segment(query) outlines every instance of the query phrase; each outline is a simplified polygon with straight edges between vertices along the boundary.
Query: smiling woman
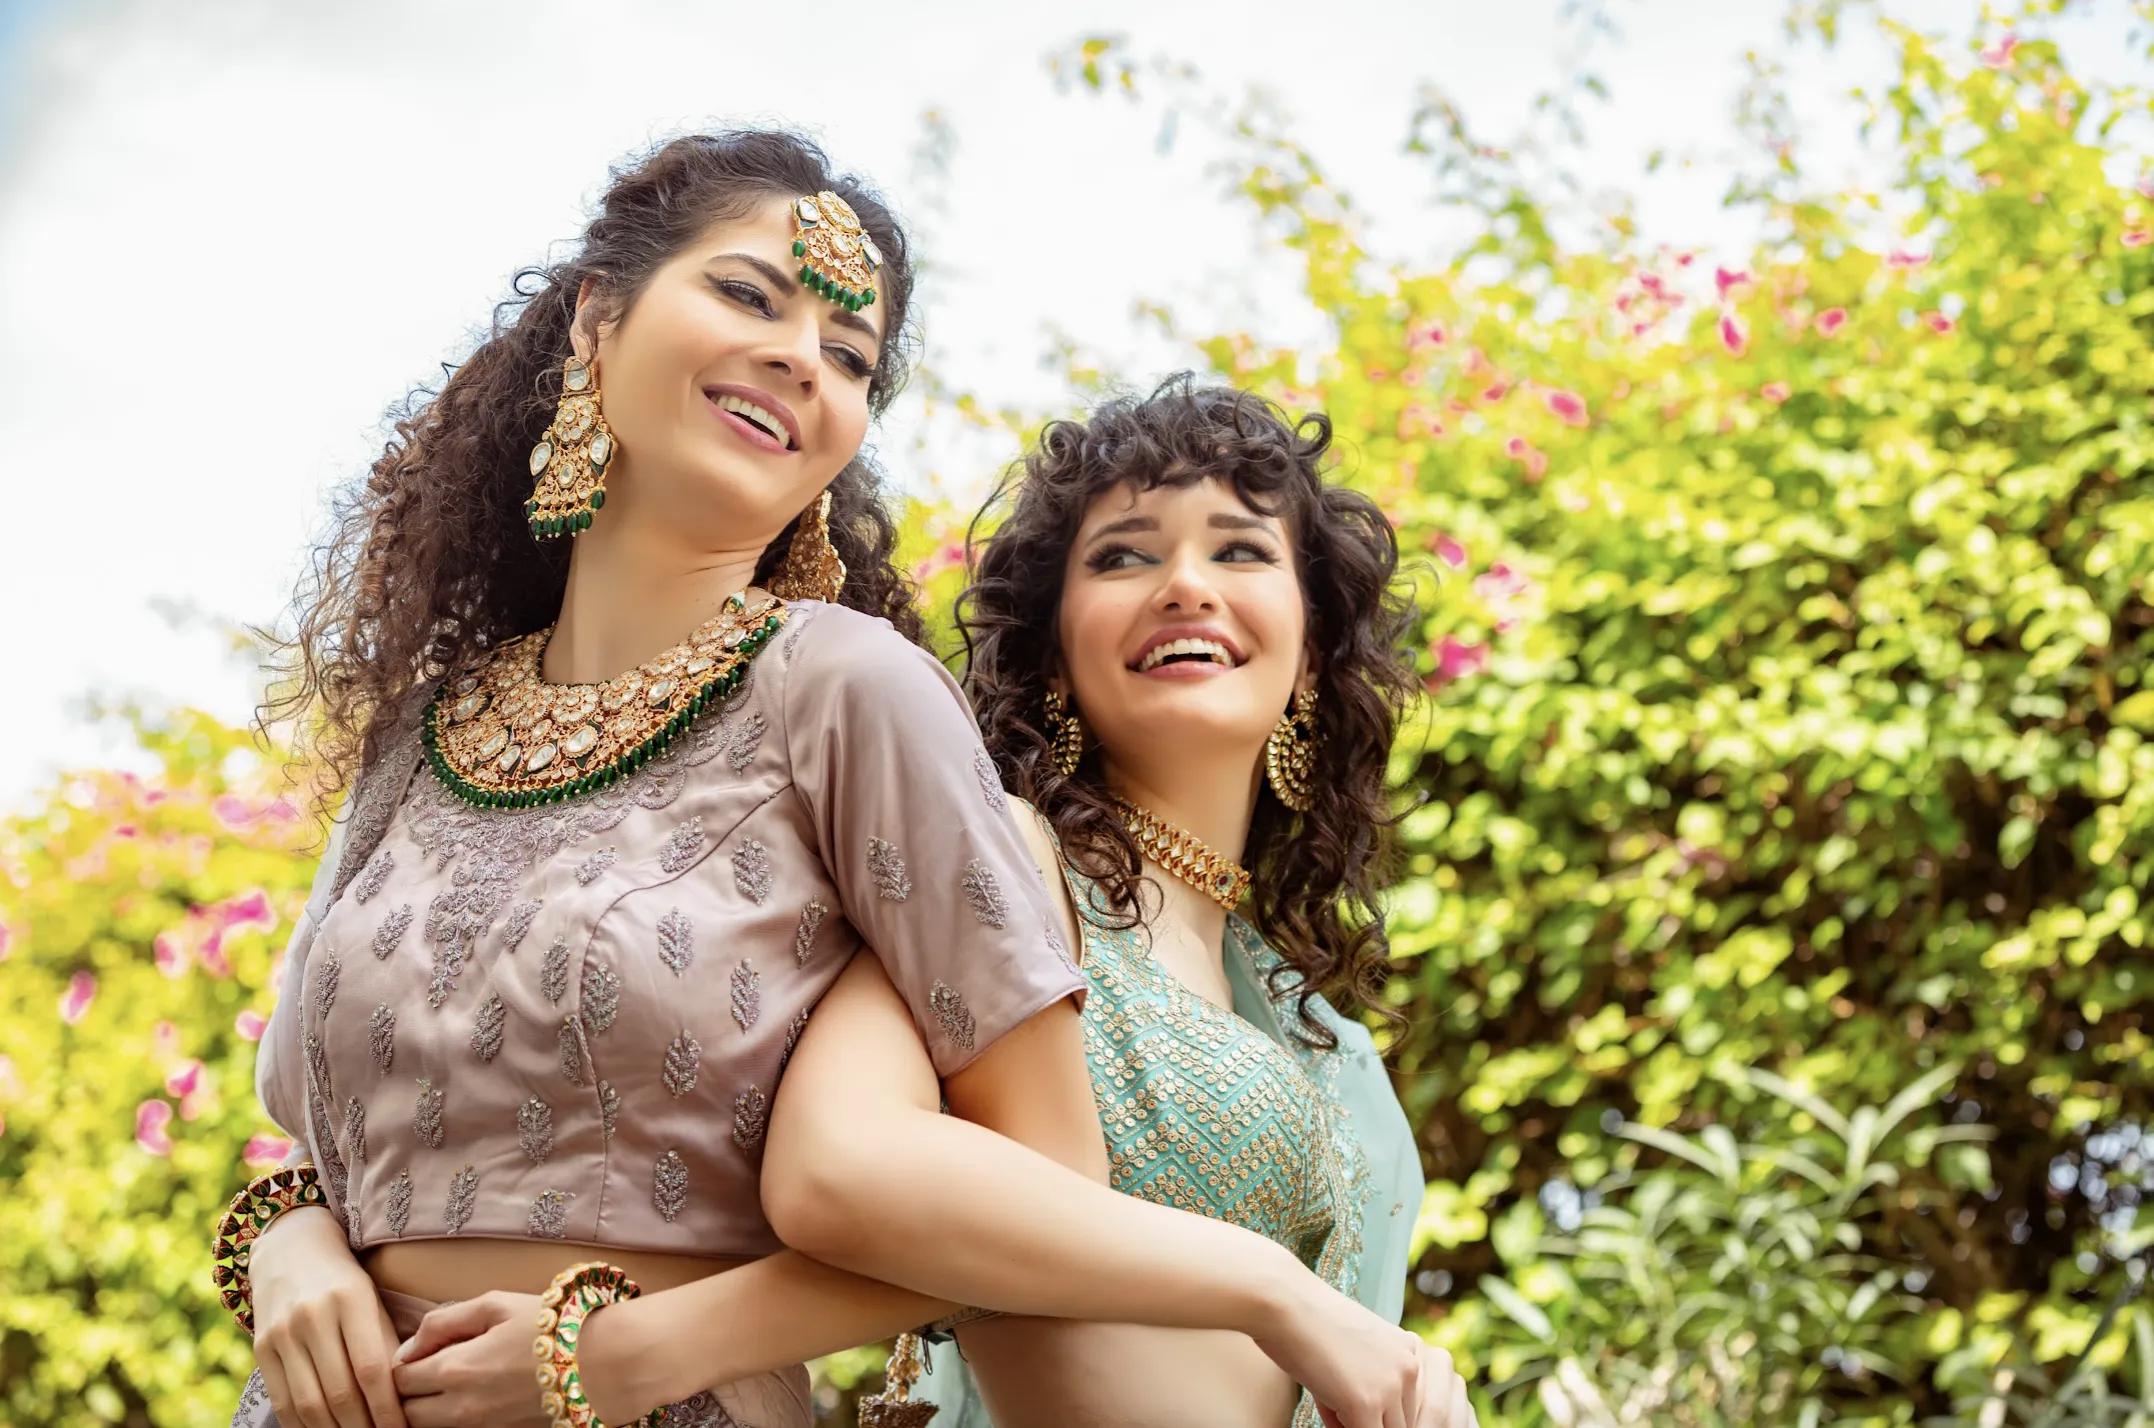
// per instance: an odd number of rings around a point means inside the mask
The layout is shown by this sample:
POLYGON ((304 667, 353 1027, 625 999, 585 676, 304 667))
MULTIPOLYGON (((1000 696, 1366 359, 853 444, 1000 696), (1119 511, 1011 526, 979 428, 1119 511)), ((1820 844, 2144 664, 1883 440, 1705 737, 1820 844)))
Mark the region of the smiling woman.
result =
POLYGON ((1340 1403, 1350 1428, 1388 1421, 1414 1362, 1401 1338, 1254 1235, 1116 1195, 1103 1185, 1074 1003, 1085 984, 1058 941, 1045 888, 954 681, 925 651, 861 442, 903 373, 910 271, 904 238, 879 200, 795 135, 751 132, 677 139, 616 177, 574 258, 524 274, 495 331, 435 394, 420 393, 372 473, 346 500, 301 603, 283 712, 314 736, 317 761, 349 798, 290 948, 256 1071, 263 1106, 295 1144, 291 1162, 246 1188, 218 1230, 212 1274, 259 1362, 234 1423, 387 1428, 665 1422, 688 1428, 804 1428, 806 1359, 936 1319, 966 1301, 1015 1312, 1241 1330, 1340 1403), (875 1125, 847 1136, 869 1166, 894 1249, 858 1279, 785 1249, 781 1228, 815 1228, 821 1191, 764 1163, 804 1116, 858 1117, 859 1096, 826 1081, 799 1093, 787 1065, 835 1020, 840 1044, 868 968, 897 1008, 875 1125))

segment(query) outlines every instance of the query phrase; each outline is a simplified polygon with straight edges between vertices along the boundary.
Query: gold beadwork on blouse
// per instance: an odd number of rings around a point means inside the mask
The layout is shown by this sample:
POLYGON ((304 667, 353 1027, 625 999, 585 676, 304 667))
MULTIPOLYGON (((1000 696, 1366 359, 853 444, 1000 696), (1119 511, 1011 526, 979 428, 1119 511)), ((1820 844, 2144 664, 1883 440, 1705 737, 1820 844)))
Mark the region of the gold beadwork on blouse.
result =
POLYGON ((444 786, 465 802, 487 808, 521 808, 559 801, 610 785, 657 756, 711 704, 730 696, 744 678, 748 663, 785 623, 787 607, 771 598, 751 609, 735 594, 717 617, 701 626, 681 644, 614 679, 588 684, 552 684, 540 670, 551 629, 509 641, 488 652, 477 667, 446 680, 427 708, 421 731, 428 762, 444 786))
POLYGON ((1230 911, 1238 907, 1248 891, 1251 875, 1244 867, 1220 854, 1188 832, 1164 821, 1148 810, 1119 800, 1126 827, 1147 857, 1168 872, 1230 911))

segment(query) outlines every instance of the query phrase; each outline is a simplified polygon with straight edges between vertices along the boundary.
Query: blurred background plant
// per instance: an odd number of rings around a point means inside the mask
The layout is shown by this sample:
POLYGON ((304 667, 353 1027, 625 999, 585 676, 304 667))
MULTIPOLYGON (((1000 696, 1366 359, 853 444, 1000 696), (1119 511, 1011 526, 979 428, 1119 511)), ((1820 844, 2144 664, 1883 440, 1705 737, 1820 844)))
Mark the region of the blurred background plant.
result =
MULTIPOLYGON (((1406 261, 1372 254, 1357 208, 1268 103, 1213 92, 1188 68, 1100 36, 1053 58, 1073 104, 1143 105, 1221 145, 1224 180, 1254 229, 1296 265, 1316 341, 1220 330, 1154 304, 1155 330, 1218 376, 1334 419, 1348 475, 1386 505, 1412 561, 1427 689, 1395 757, 1407 856, 1389 907, 1406 1028, 1388 1046, 1432 1184, 1418 1212, 1408 1323, 1459 1356, 1492 1424, 2119 1424, 2154 1415, 2141 1198, 2153 1187, 2145 894, 2154 866, 2154 602, 2154 188, 2147 91, 2074 75, 2045 29, 2078 6, 2038 0, 1936 36, 1850 3, 1795 6, 1789 41, 1832 47, 1850 26, 1876 26, 1897 60, 1890 85, 1847 102, 1892 162, 1874 192, 1815 187, 1772 63, 1758 59, 1737 119, 1757 158, 1729 187, 1765 235, 1742 263, 1641 239, 1627 209, 1565 166, 1599 88, 1583 67, 1548 95, 1528 136, 1494 144, 1433 93, 1408 136, 1471 239, 1406 261)), ((75 775, 0 826, 0 1179, 33 1192, 0 1198, 0 1416, 19 1423, 199 1424, 227 1410, 249 1355, 207 1293, 201 1228, 244 1173, 279 1150, 251 1101, 251 1043, 270 1007, 274 952, 307 884, 316 835, 280 761, 205 715, 125 711, 161 773, 75 775)), ((960 585, 963 511, 915 502, 907 557, 938 609, 960 585)), ((837 1415, 876 1381, 872 1349, 822 1365, 818 1404, 837 1415)), ((1021 435, 1045 417, 935 391, 972 423, 1021 435)), ((1055 355, 1079 393, 1125 381, 1107 360, 1065 343, 1055 355)), ((2134 62, 2153 59, 2154 4, 2135 0, 2134 62)))

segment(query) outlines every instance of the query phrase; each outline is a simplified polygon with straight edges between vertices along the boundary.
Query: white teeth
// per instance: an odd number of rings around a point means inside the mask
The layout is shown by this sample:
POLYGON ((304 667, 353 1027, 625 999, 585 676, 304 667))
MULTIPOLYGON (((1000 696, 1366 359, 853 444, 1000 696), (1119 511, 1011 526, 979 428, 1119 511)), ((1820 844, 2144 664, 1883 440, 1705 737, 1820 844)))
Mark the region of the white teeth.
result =
POLYGON ((1232 667, 1234 661, 1228 649, 1220 642, 1201 639, 1180 639, 1161 644, 1148 652, 1140 662, 1139 672, 1149 671, 1175 655, 1198 655, 1223 666, 1232 667))
POLYGON ((789 432, 783 423, 767 410, 745 399, 729 394, 722 394, 716 400, 721 409, 737 413, 763 429, 786 446, 791 446, 789 432))

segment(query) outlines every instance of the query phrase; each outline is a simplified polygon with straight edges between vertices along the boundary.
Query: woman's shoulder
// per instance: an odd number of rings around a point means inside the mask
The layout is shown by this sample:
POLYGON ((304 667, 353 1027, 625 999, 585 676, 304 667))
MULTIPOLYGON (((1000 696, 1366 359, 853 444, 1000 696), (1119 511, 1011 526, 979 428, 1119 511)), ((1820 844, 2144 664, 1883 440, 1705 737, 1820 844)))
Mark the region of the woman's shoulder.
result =
POLYGON ((919 690, 923 683, 954 688, 954 681, 934 655, 903 635, 887 619, 844 606, 815 601, 798 601, 787 605, 787 628, 778 637, 785 664, 808 677, 817 689, 896 693, 919 690))

